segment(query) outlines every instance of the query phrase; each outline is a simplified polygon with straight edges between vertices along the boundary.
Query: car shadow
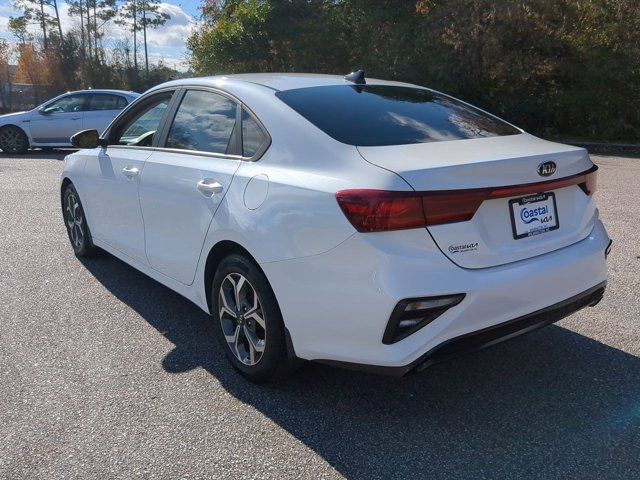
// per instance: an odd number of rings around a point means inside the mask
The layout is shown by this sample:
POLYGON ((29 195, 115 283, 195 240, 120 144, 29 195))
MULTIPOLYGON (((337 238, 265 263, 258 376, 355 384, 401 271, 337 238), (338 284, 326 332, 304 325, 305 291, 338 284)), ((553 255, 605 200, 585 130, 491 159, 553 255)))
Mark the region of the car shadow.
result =
POLYGON ((370 375, 308 363, 289 380, 275 385, 259 386, 247 382, 228 365, 212 331, 211 318, 193 304, 106 253, 97 258, 82 261, 85 267, 116 297, 129 306, 175 346, 162 362, 165 370, 174 374, 201 367, 217 378, 230 394, 258 410, 325 459, 330 465, 347 478, 638 478, 640 471, 640 359, 555 325, 494 347, 399 379, 370 375))

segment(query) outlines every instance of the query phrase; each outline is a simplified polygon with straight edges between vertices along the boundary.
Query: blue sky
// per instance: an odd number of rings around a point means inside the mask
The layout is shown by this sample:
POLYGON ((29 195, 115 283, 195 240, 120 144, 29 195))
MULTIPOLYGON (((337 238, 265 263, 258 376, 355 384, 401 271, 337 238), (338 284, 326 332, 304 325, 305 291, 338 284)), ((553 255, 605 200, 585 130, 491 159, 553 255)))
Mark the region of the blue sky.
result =
MULTIPOLYGON (((165 0, 160 4, 162 10, 171 15, 171 19, 163 26, 149 32, 148 37, 150 59, 154 64, 161 60, 167 65, 183 70, 186 51, 185 42, 199 14, 199 7, 201 3, 199 0, 165 0)), ((0 0, 0 38, 14 40, 8 30, 8 17, 20 15, 12 6, 10 0, 0 0)), ((106 46, 130 34, 123 31, 121 27, 111 23, 105 31, 104 42, 106 46)), ((58 0, 59 8, 61 12, 61 22, 64 30, 72 28, 77 21, 67 15, 67 6, 64 0, 58 0)), ((35 32, 38 28, 33 26, 35 32)))

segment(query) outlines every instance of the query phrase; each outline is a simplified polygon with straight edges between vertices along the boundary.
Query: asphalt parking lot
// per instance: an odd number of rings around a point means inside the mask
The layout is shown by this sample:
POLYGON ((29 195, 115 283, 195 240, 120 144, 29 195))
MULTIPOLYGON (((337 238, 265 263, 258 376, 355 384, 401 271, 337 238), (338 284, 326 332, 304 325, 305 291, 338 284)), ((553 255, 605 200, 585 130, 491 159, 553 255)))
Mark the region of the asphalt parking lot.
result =
POLYGON ((212 335, 210 319, 190 302, 107 254, 85 261, 74 257, 61 219, 58 186, 62 154, 34 154, 19 158, 0 157, 0 455, 0 478, 343 478, 541 478, 640 478, 640 208, 640 158, 593 156, 601 168, 597 198, 604 221, 614 242, 607 295, 597 307, 584 310, 553 326, 402 379, 372 376, 313 364, 306 365, 290 381, 272 386, 253 386, 234 373, 212 335))

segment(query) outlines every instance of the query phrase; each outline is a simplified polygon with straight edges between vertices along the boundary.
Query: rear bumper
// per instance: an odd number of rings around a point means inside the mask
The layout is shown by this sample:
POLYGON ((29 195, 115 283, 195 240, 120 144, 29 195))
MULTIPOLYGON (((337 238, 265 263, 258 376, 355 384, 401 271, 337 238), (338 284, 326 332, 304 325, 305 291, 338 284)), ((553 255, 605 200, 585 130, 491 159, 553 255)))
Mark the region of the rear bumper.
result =
POLYGON ((399 367, 387 367, 347 363, 323 360, 322 363, 384 375, 401 376, 412 371, 419 372, 435 364, 449 360, 502 342, 533 331, 558 321, 585 307, 595 306, 603 297, 605 290, 606 282, 602 283, 566 300, 522 317, 448 340, 435 347, 413 362, 405 366, 399 367))
POLYGON ((439 251, 429 236, 419 229, 385 233, 356 235, 330 251, 316 256, 261 265, 275 292, 296 354, 300 358, 396 375, 445 359, 460 352, 492 344, 555 321, 586 305, 597 301, 606 278, 605 250, 610 240, 601 222, 597 220, 589 236, 576 244, 533 258, 496 267, 481 269, 466 269, 456 266, 439 251), (382 340, 387 323, 398 302, 407 298, 457 294, 465 293, 464 300, 421 329, 396 343, 385 345, 382 340))

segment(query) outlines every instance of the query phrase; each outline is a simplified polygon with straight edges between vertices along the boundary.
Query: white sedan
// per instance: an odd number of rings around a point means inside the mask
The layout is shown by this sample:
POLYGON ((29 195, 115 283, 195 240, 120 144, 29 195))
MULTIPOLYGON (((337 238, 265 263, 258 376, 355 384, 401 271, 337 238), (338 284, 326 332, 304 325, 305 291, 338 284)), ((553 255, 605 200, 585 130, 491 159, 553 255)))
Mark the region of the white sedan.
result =
POLYGON ((110 90, 84 90, 64 94, 54 98, 30 111, 7 114, 0 116, 0 150, 5 153, 16 154, 25 153, 29 147, 71 147, 70 137, 79 131, 87 129, 93 129, 102 132, 125 107, 140 95, 131 91, 110 90))
POLYGON ((370 79, 360 71, 346 77, 296 74, 252 74, 178 80, 151 89, 124 111, 99 139, 95 130, 76 134, 74 145, 89 148, 66 157, 61 186, 62 209, 72 247, 79 257, 102 248, 187 298, 212 315, 215 328, 231 365, 256 382, 281 376, 301 359, 399 375, 504 340, 560 319, 583 307, 595 305, 604 293, 609 238, 593 201, 597 168, 583 149, 541 140, 496 117, 452 97, 412 84, 370 79))

